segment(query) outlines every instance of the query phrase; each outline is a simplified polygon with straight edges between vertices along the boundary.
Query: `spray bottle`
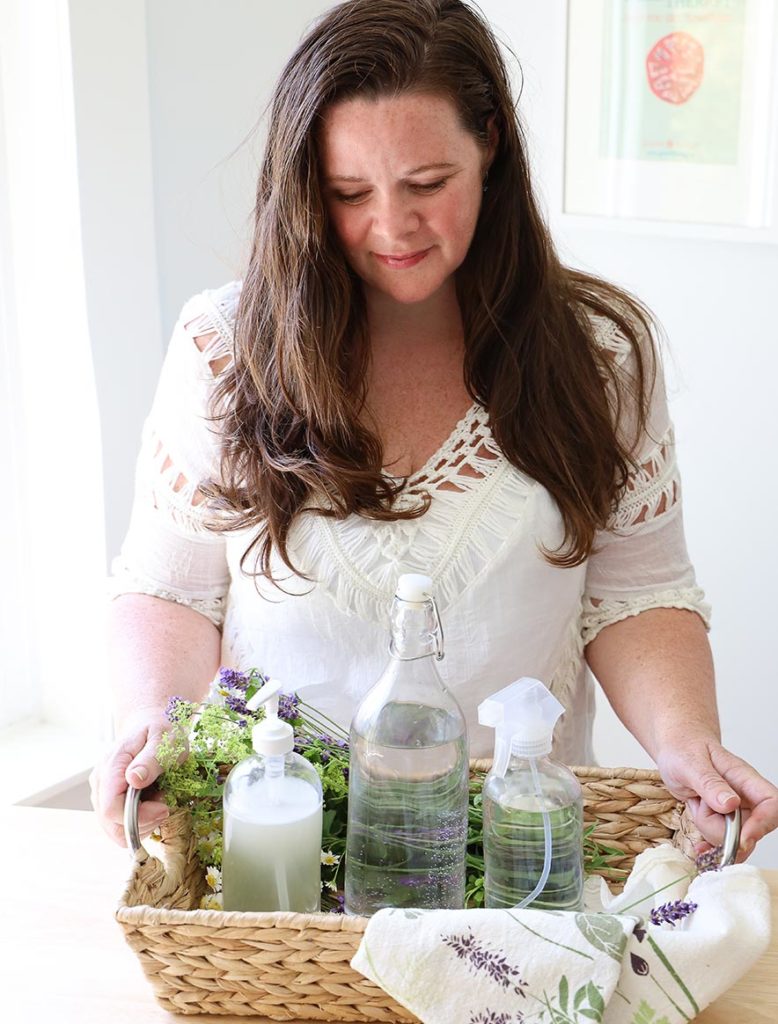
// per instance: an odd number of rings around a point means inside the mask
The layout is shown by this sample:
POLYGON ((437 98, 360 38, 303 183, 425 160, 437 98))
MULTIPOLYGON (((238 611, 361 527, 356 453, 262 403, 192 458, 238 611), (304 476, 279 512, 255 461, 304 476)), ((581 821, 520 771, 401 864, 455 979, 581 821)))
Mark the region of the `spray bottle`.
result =
POLYGON ((480 703, 478 710, 479 723, 496 729, 494 764, 483 786, 483 827, 485 870, 485 907, 490 908, 520 908, 531 906, 540 909, 581 910, 583 902, 583 821, 581 787, 572 772, 549 757, 555 723, 565 709, 538 679, 522 678, 480 703))
POLYGON ((278 695, 282 684, 271 679, 246 703, 251 711, 267 704, 266 717, 252 728, 253 754, 236 765, 226 780, 223 797, 224 821, 224 843, 222 869, 224 910, 316 912, 320 910, 321 883, 322 787, 316 770, 307 760, 293 752, 294 736, 292 726, 278 718, 278 695))

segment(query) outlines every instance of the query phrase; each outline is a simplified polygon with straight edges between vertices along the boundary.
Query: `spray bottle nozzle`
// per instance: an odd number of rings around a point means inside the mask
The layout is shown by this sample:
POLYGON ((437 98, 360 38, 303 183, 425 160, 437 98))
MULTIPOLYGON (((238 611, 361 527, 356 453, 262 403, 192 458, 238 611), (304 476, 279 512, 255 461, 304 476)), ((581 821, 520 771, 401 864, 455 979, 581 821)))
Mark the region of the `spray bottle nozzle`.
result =
POLYGON ((263 704, 267 704, 266 717, 252 728, 252 742, 255 752, 267 756, 279 756, 291 752, 294 747, 294 732, 292 726, 278 718, 279 693, 282 689, 282 682, 271 679, 246 702, 248 710, 255 711, 263 704))
POLYGON ((512 752, 525 757, 543 756, 551 751, 554 725, 565 709, 541 681, 528 677, 523 677, 494 694, 478 706, 478 723, 494 728, 496 732, 493 771, 499 777, 504 776, 512 752))

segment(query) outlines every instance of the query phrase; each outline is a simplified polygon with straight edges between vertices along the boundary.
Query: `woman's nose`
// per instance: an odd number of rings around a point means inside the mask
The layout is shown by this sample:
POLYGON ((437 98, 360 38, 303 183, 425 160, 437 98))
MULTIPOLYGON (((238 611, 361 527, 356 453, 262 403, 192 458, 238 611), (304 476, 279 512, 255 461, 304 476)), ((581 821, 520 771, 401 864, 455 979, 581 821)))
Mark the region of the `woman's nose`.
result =
POLYGON ((411 197, 385 196, 378 201, 374 215, 374 228, 379 235, 388 241, 397 240, 407 236, 418 230, 420 219, 416 211, 411 197))

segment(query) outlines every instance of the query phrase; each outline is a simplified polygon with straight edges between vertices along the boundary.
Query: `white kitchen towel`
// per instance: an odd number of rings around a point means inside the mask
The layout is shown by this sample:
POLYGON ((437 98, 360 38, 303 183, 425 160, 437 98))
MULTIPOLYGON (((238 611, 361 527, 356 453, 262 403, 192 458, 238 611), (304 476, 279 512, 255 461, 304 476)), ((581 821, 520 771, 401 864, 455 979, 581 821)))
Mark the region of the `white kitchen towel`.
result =
POLYGON ((628 938, 636 921, 635 917, 531 910, 422 911, 385 909, 372 916, 351 966, 379 985, 426 1024, 517 1024, 523 1022, 599 1021, 617 983, 628 938))
POLYGON ((666 846, 640 854, 623 894, 607 902, 609 911, 642 914, 646 920, 635 928, 628 942, 618 986, 603 1016, 603 1024, 680 1024, 691 1020, 743 976, 768 947, 770 940, 770 892, 757 868, 744 864, 704 873, 691 878, 678 869, 666 846), (674 900, 697 904, 695 911, 676 923, 652 924, 649 911, 674 900), (636 899, 658 889, 663 889, 654 896, 636 904, 636 899))
POLYGON ((757 869, 744 864, 694 877, 693 863, 667 845, 640 854, 623 893, 613 898, 603 883, 600 901, 588 886, 586 913, 513 910, 428 911, 384 909, 372 917, 351 966, 384 989, 427 1024, 680 1024, 688 1021, 741 977, 769 945, 770 927, 769 892, 757 869), (698 908, 681 922, 657 924, 650 921, 650 910, 675 900, 694 901, 698 908))

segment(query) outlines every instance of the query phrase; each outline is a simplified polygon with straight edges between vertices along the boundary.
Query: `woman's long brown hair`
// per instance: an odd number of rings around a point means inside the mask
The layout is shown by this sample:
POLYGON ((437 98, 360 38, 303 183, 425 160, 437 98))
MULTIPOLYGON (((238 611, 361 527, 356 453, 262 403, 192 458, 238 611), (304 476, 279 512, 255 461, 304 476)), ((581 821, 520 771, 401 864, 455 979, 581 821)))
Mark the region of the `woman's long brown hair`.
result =
POLYGON ((409 509, 395 507, 399 486, 382 473, 382 443, 360 420, 369 350, 361 283, 348 266, 329 229, 318 173, 317 130, 328 105, 354 96, 375 97, 413 92, 442 94, 454 102, 464 127, 485 147, 491 120, 500 136, 474 238, 456 280, 465 333, 464 381, 471 396, 487 409, 493 435, 508 461, 548 489, 559 507, 566 533, 559 549, 545 554, 551 563, 567 568, 584 562, 624 488, 632 462, 632 445, 645 426, 653 373, 650 314, 639 302, 613 285, 561 265, 532 191, 526 148, 499 45, 478 10, 460 0, 350 0, 330 10, 306 36, 283 70, 274 95, 267 144, 258 184, 253 245, 238 307, 234 365, 218 382, 214 396, 223 439, 219 480, 201 486, 214 513, 211 526, 219 530, 257 529, 240 567, 254 550, 254 572, 272 579, 272 550, 295 572, 287 547, 293 520, 304 509, 339 518, 355 514, 380 521, 422 515, 430 498, 409 509), (633 347, 629 374, 622 372, 595 341, 591 313, 610 318, 633 347), (627 405, 634 436, 626 437, 620 426, 627 405))

